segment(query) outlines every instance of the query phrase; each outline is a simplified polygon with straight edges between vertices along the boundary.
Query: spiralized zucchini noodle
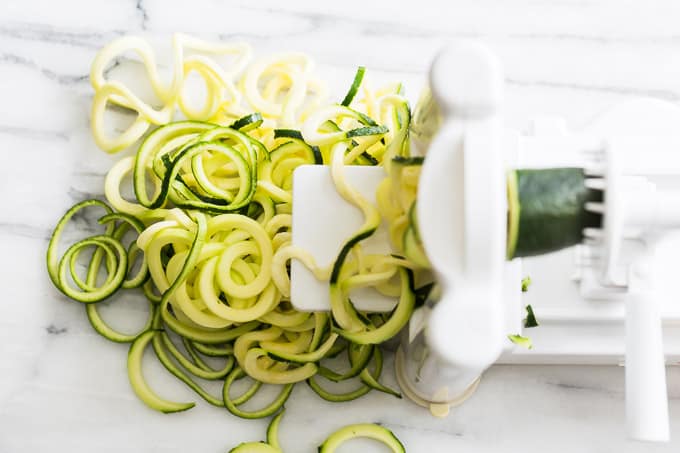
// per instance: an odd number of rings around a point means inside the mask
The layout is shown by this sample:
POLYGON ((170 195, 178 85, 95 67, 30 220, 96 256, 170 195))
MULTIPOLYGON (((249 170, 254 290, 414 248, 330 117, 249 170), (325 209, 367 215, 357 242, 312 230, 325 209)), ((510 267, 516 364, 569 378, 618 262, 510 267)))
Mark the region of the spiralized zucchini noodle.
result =
MULTIPOLYGON (((342 427, 329 435, 318 447, 318 453, 334 453, 338 447, 347 441, 357 438, 364 438, 371 439, 382 444, 394 453, 405 453, 405 448, 402 442, 388 429, 380 425, 371 423, 359 423, 342 427)), ((286 410, 281 410, 270 422, 267 429, 265 441, 246 442, 238 445, 230 450, 229 453, 281 453, 281 446, 279 440, 279 426, 286 410)))
POLYGON ((92 65, 92 130, 97 145, 108 153, 127 152, 108 172, 104 186, 106 201, 88 200, 73 206, 58 223, 48 247, 47 266, 51 280, 65 295, 86 305, 88 317, 96 331, 112 341, 130 344, 128 371, 134 392, 149 406, 164 413, 188 410, 195 404, 169 401, 156 394, 144 378, 141 365, 144 350, 150 345, 165 368, 212 405, 222 406, 241 418, 269 417, 282 407, 296 383, 304 381, 321 397, 333 402, 353 400, 374 389, 401 397, 399 393, 379 383, 382 367, 381 344, 396 335, 432 286, 414 287, 429 265, 420 245, 415 217, 415 195, 422 158, 410 155, 409 138, 410 110, 399 83, 373 89, 364 79, 365 69, 360 67, 346 96, 339 104, 328 100, 325 84, 315 74, 313 61, 304 54, 288 53, 252 60, 252 50, 245 44, 214 44, 179 34, 173 39, 172 78, 164 82, 152 47, 141 38, 125 37, 114 41, 99 52, 92 65), (293 171, 301 165, 329 165, 338 194, 362 211, 365 223, 342 246, 331 268, 318 267, 309 253, 291 245, 293 171), (332 312, 298 312, 290 303, 289 262, 300 259, 321 280, 328 281, 332 312), (96 304, 128 289, 140 292, 148 302, 149 316, 137 333, 120 332, 105 321, 96 304), (109 77, 112 62, 130 52, 138 55, 158 103, 153 105, 126 85, 109 77), (361 196, 344 179, 346 165, 381 165, 386 175, 376 194, 377 205, 361 196), (70 245, 63 254, 58 251, 65 226, 83 210, 100 210, 103 232, 70 245), (391 314, 357 312, 348 295, 358 287, 370 287, 399 301, 391 314), (360 242, 372 235, 382 220, 388 223, 393 255, 366 254, 360 242), (115 137, 108 136, 105 114, 112 106, 136 116, 131 125, 115 137), (279 394, 269 405, 255 409, 243 408, 264 384, 281 386, 279 394), (202 79, 206 95, 202 107, 193 106, 185 85, 192 72, 202 79), (223 394, 215 396, 206 391, 199 380, 223 380, 223 394), (329 390, 336 382, 355 379, 357 387, 348 393, 329 390), (242 395, 233 395, 232 384, 243 377, 253 382, 242 395), (133 189, 134 198, 123 196, 127 184, 133 189), (219 64, 215 57, 230 57, 230 64, 219 64))

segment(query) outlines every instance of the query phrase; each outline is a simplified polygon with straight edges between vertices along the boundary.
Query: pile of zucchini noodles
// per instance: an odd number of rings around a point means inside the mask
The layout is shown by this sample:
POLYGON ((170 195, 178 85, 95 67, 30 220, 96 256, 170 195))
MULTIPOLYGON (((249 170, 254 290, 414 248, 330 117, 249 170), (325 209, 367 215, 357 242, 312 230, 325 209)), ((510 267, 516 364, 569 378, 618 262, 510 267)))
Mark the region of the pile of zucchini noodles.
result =
POLYGON ((136 152, 119 160, 105 176, 105 200, 87 200, 73 206, 57 224, 47 250, 48 273, 55 286, 67 296, 85 304, 88 318, 96 331, 114 342, 129 343, 128 371, 133 390, 148 407, 167 413, 190 409, 195 403, 170 401, 154 393, 142 374, 142 355, 150 345, 163 366, 210 404, 224 407, 241 418, 263 418, 278 412, 297 383, 304 381, 323 399, 337 402, 353 400, 374 389, 400 397, 399 393, 379 383, 383 362, 380 345, 397 334, 433 285, 414 286, 428 264, 421 248, 414 220, 414 199, 422 158, 410 156, 408 134, 410 111, 399 83, 373 90, 364 79, 364 67, 359 69, 345 98, 339 104, 326 102, 327 88, 313 73, 313 62, 302 53, 281 54, 251 62, 251 48, 242 44, 213 44, 178 34, 173 41, 173 76, 167 84, 161 79, 152 48, 140 38, 123 37, 100 50, 92 65, 91 81, 95 91, 91 125, 96 144, 109 154, 136 147, 136 152), (328 164, 338 192, 362 211, 366 222, 340 249, 337 259, 328 269, 317 266, 309 253, 291 245, 292 175, 298 165, 328 164), (289 260, 300 259, 318 278, 328 280, 332 312, 297 312, 290 303, 289 260), (150 314, 141 330, 131 334, 118 331, 103 319, 96 304, 123 290, 136 288, 146 298, 150 314), (158 102, 149 104, 120 81, 108 79, 107 70, 116 59, 129 52, 138 53, 158 102), (387 175, 376 194, 377 206, 365 199, 343 180, 345 165, 382 165, 387 175), (68 222, 84 210, 100 210, 101 233, 76 242, 59 253, 60 238, 68 222), (399 300, 392 314, 364 313, 355 310, 349 296, 351 289, 368 286, 399 300), (383 218, 388 223, 394 250, 392 256, 363 253, 360 242, 374 233, 383 218), (131 126, 112 138, 108 134, 105 113, 112 105, 137 115, 131 126), (264 384, 280 385, 279 395, 265 407, 250 411, 242 408, 264 384), (191 72, 201 77, 207 94, 200 109, 190 104, 184 84, 191 72), (199 380, 223 380, 223 395, 211 395, 199 380), (253 384, 239 396, 232 395, 232 383, 247 376, 253 384), (329 389, 334 383, 356 379, 355 390, 339 392, 329 389), (125 199, 120 189, 131 178, 135 200, 125 199), (333 370, 328 360, 345 356, 345 369, 333 370), (230 56, 229 67, 217 63, 214 56, 230 56))

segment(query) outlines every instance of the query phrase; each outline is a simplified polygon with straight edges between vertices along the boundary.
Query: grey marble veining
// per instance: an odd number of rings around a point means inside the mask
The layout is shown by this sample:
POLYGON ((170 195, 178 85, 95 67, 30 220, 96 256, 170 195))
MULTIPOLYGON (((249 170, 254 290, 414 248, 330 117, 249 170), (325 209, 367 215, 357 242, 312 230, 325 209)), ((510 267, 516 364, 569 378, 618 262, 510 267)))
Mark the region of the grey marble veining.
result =
MULTIPOLYGON (((430 58, 441 44, 452 39, 479 39, 495 49, 506 69, 506 122, 520 128, 535 114, 560 114, 575 128, 609 105, 639 95, 677 102, 680 98, 680 3, 674 1, 560 0, 511 0, 387 2, 242 1, 84 0, 41 2, 34 0, 4 0, 0 5, 0 186, 4 201, 0 216, 0 280, 2 287, 0 326, 0 453, 41 452, 224 452, 241 441, 262 439, 266 422, 241 420, 199 401, 195 410, 169 416, 150 411, 131 394, 124 366, 127 348, 104 340, 91 331, 82 306, 61 296, 50 284, 44 266, 45 247, 52 227, 64 210, 77 201, 103 193, 103 174, 116 158, 98 151, 88 130, 91 90, 88 79, 89 67, 96 50, 115 37, 130 33, 147 36, 167 55, 171 32, 183 31, 209 38, 249 41, 259 53, 294 49, 312 53, 336 94, 343 92, 357 64, 366 64, 370 76, 380 80, 404 80, 410 99, 417 97, 430 58)), ((680 443, 680 369, 668 370, 672 439, 669 445, 634 444, 624 440, 623 369, 615 367, 500 366, 489 370, 474 397, 444 420, 435 419, 409 402, 374 393, 354 404, 334 405, 320 400, 302 384, 293 392, 282 427, 282 443, 287 452, 311 452, 330 431, 350 421, 380 422, 393 429, 413 452, 676 452, 680 443)), ((162 394, 189 401, 197 398, 151 360, 145 371, 162 394)), ((145 307, 135 298, 126 298, 118 309, 138 315, 145 307)), ((379 451, 363 443, 345 451, 379 451)), ((76 224, 83 230, 94 227, 84 220, 76 224)), ((384 373, 388 384, 395 385, 391 372, 384 373)))

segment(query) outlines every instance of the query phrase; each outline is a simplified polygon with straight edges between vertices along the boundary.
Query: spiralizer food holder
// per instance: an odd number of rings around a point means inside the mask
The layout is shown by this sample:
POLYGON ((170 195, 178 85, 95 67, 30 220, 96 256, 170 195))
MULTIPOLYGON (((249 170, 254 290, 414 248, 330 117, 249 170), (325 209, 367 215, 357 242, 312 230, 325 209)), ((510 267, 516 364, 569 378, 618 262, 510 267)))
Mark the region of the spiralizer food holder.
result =
MULTIPOLYGON (((532 122, 528 135, 503 128, 501 116, 503 78, 499 62, 486 48, 463 42, 440 53, 432 65, 428 86, 413 114, 412 141, 426 157, 420 177, 417 210, 419 232, 438 285, 438 299, 416 310, 402 336, 396 364, 398 380, 405 395, 439 415, 445 415, 450 407, 461 403, 473 392, 483 371, 494 363, 537 364, 626 364, 626 417, 629 437, 640 440, 668 441, 668 413, 664 364, 676 364, 680 358, 680 294, 677 284, 677 255, 680 251, 680 107, 654 100, 634 100, 611 109, 579 133, 569 133, 560 119, 540 118, 532 122), (584 209, 600 217, 598 226, 583 229, 581 244, 529 259, 506 260, 508 225, 506 174, 509 169, 553 168, 572 167, 585 169, 587 188, 601 193, 600 200, 584 202, 584 209), (531 305, 541 326, 522 333, 526 305, 531 305), (525 349, 508 341, 508 333, 532 336, 533 349, 525 349), (534 282, 528 292, 522 294, 520 280, 528 274, 534 282)), ((293 244, 309 251, 321 266, 333 262, 342 243, 362 222, 361 214, 337 194, 326 167, 303 166, 296 170, 294 182, 293 244)), ((291 299, 297 310, 329 310, 328 283, 319 281, 300 263, 293 261, 291 299)), ((346 179, 368 199, 374 199, 376 186, 385 175, 380 167, 348 167, 346 179)), ((355 306, 364 311, 389 311, 395 302, 367 289, 352 295, 355 306)), ((390 253, 386 232, 379 229, 364 245, 369 252, 390 253)))

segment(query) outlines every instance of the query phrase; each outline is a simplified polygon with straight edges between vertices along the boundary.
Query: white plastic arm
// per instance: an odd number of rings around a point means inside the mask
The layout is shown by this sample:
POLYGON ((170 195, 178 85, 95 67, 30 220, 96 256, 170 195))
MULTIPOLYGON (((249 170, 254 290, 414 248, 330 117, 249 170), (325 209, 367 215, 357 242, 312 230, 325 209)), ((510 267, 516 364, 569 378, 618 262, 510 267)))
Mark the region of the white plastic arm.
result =
MULTIPOLYGON (((633 288, 626 301, 626 348, 625 371, 626 416, 628 436, 632 439, 644 441, 665 442, 669 440, 669 426, 665 363, 662 336, 661 321, 658 304, 651 284, 648 286, 643 284, 641 288, 633 288)), ((649 283, 650 274, 645 261, 634 264, 632 271, 634 279, 649 283)))

